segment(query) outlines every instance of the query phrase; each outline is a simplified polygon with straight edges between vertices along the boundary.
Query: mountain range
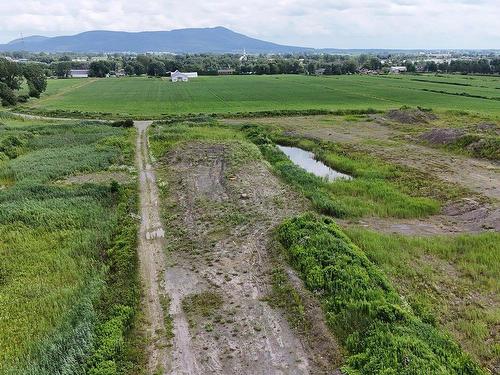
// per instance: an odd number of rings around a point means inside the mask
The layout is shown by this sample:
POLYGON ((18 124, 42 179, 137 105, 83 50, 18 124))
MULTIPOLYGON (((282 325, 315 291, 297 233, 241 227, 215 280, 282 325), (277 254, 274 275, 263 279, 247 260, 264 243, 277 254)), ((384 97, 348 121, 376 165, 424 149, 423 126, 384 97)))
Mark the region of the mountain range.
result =
POLYGON ((68 36, 45 37, 37 35, 14 40, 6 44, 0 44, 0 51, 58 52, 102 53, 125 52, 137 53, 154 52, 189 53, 240 53, 244 51, 251 53, 282 53, 311 52, 316 50, 312 48, 282 45, 253 38, 247 36, 219 26, 211 28, 190 28, 165 31, 130 32, 112 31, 90 31, 68 36))

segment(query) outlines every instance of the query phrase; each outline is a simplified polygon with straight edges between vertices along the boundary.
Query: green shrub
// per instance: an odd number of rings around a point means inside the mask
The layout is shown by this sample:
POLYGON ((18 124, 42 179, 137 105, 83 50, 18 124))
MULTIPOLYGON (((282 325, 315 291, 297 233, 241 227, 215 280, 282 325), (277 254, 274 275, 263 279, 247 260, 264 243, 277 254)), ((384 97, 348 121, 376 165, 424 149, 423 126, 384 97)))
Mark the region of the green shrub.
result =
POLYGON ((465 134, 454 142, 447 145, 448 148, 455 151, 466 153, 475 157, 484 158, 497 161, 500 160, 500 137, 496 136, 487 136, 475 134, 465 134))
POLYGON ((117 127, 130 128, 134 126, 134 121, 131 119, 128 119, 124 120, 120 120, 112 122, 111 125, 113 127, 117 127))
POLYGON ((307 288, 319 294, 324 306, 328 323, 349 353, 343 372, 350 375, 367 374, 484 374, 480 367, 450 338, 431 325, 421 321, 401 299, 386 277, 342 231, 330 218, 316 216, 312 214, 305 214, 285 221, 278 229, 278 239, 288 252, 291 263, 297 269, 304 280, 307 288))
POLYGON ((1 102, 3 106, 8 106, 15 105, 17 102, 17 98, 13 90, 6 85, 5 83, 1 82, 0 83, 0 96, 1 102))

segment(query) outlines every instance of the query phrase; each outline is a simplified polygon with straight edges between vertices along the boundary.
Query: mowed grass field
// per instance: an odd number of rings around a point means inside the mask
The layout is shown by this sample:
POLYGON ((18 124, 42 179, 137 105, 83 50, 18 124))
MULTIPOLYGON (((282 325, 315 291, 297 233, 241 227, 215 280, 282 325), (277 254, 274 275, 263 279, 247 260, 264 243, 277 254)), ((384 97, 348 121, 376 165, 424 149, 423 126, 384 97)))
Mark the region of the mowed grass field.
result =
POLYGON ((118 78, 50 80, 45 94, 38 100, 34 100, 26 105, 30 108, 51 111, 81 111, 145 117, 156 117, 173 114, 245 112, 269 110, 342 109, 364 109, 371 108, 383 110, 400 107, 404 105, 428 107, 437 110, 461 110, 488 115, 500 116, 500 78, 492 77, 443 75, 367 76, 356 75, 348 76, 331 76, 277 75, 273 76, 244 76, 200 77, 185 83, 172 83, 167 79, 139 77, 118 78))

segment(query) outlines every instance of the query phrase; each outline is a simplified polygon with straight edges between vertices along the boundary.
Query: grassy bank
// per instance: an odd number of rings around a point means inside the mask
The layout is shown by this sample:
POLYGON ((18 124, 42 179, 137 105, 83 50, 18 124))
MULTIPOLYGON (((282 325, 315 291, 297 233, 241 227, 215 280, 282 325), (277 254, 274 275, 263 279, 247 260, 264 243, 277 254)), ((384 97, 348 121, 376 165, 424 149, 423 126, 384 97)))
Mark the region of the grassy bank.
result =
POLYGON ((347 374, 381 373, 394 374, 414 374, 418 373, 441 374, 484 374, 481 369, 456 343, 437 328, 419 318, 395 290, 385 276, 343 232, 330 218, 317 218, 309 213, 286 221, 278 229, 278 238, 290 255, 291 263, 299 272, 304 280, 306 287, 318 294, 323 303, 328 322, 349 353, 342 370, 347 374))
MULTIPOLYGON (((322 230, 322 221, 311 217, 297 219, 300 229, 292 225, 286 235, 280 232, 281 241, 289 251, 291 262, 301 273, 307 286, 321 294, 331 326, 352 356, 347 362, 346 369, 347 373, 374 373, 383 369, 397 373, 409 373, 421 367, 423 373, 482 373, 480 369, 453 341, 459 342, 463 348, 486 367, 494 369, 499 348, 492 344, 497 339, 493 329, 499 320, 498 303, 490 300, 498 290, 498 235, 493 233, 475 236, 421 238, 379 234, 361 229, 347 229, 348 237, 330 221, 322 230), (377 309, 380 290, 371 290, 371 277, 384 289, 388 290, 389 307, 384 305, 383 309, 393 309, 393 303, 406 310, 400 317, 393 311, 387 313, 396 320, 380 322, 377 309), (332 235, 346 243, 331 248, 328 241, 312 243, 310 250, 302 248, 318 230, 322 237, 327 226, 332 235), (295 243, 287 242, 285 236, 300 233, 304 232, 295 243), (350 311, 349 303, 356 300, 362 301, 350 311), (391 358, 387 357, 388 352, 399 353, 391 358), (361 269, 348 267, 361 264, 361 269), (452 339, 442 332, 452 333, 452 339), (351 327, 355 327, 356 334, 352 334, 351 327), (355 248, 356 261, 352 259, 355 248)), ((402 168, 336 144, 283 135, 280 130, 272 131, 249 125, 242 128, 257 145, 278 175, 302 192, 319 212, 336 217, 353 217, 365 215, 396 217, 417 217, 436 213, 440 203, 461 195, 461 190, 439 181, 424 178, 412 169, 402 168), (335 169, 353 176, 355 180, 327 182, 299 168, 274 146, 274 142, 298 147, 315 152, 316 157, 335 169)))
POLYGON ((100 184, 69 185, 58 181, 72 174, 101 171, 115 165, 128 165, 133 160, 132 131, 89 122, 56 124, 39 121, 23 121, 4 117, 0 126, 0 311, 0 374, 42 374, 91 372, 97 374, 105 366, 108 370, 131 367, 123 357, 124 337, 137 305, 137 285, 135 267, 135 243, 136 223, 130 220, 129 212, 136 212, 135 201, 136 189, 134 185, 100 184))
POLYGON ((500 234, 491 232, 473 235, 417 237, 383 234, 360 228, 350 228, 345 230, 354 243, 358 245, 375 264, 393 281, 396 288, 422 320, 439 325, 451 333, 467 352, 471 353, 486 367, 492 370, 497 366, 500 355, 500 350, 498 332, 495 328, 500 320, 500 312, 498 296, 500 292, 500 234))
POLYGON ((251 140, 259 146, 265 158, 269 161, 280 176, 303 192, 320 212, 337 217, 354 217, 371 216, 404 218, 423 217, 437 213, 440 207, 440 202, 453 194, 457 196, 460 192, 433 181, 415 170, 389 164, 375 158, 352 151, 346 147, 328 142, 321 142, 283 135, 280 130, 272 131, 257 126, 247 125, 242 128, 251 140), (330 182, 306 172, 292 162, 276 147, 275 143, 299 147, 313 152, 317 158, 336 170, 354 176, 352 180, 338 180, 330 182))

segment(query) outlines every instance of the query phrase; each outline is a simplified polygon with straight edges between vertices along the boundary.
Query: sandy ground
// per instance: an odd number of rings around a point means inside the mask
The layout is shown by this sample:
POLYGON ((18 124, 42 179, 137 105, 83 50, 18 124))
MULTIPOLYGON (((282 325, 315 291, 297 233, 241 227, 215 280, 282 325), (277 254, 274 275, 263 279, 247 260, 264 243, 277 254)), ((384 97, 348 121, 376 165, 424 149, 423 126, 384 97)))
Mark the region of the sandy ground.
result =
MULTIPOLYGON (((420 220, 410 220, 366 218, 354 223, 384 232, 417 235, 447 234, 458 233, 473 233, 489 230, 500 231, 500 165, 492 161, 477 159, 450 153, 443 150, 405 141, 403 133, 384 124, 383 119, 376 117, 374 121, 348 122, 329 116, 309 116, 307 117, 264 118, 252 119, 251 122, 267 125, 277 125, 283 128, 288 134, 348 144, 362 151, 370 153, 390 162, 411 167, 430 174, 443 181, 461 186, 476 194, 486 197, 492 202, 488 204, 481 203, 473 196, 444 206, 441 214, 420 220)), ((249 120, 224 120, 228 123, 245 123, 249 120)), ((350 222, 340 221, 345 224, 350 222)))
POLYGON ((182 234, 181 241, 168 252, 168 266, 165 271, 165 285, 170 298, 170 313, 174 321, 174 337, 170 353, 169 374, 310 374, 333 373, 340 359, 336 344, 324 324, 321 310, 315 302, 308 301, 308 310, 315 309, 317 323, 314 328, 315 339, 311 340, 292 329, 281 311, 270 306, 266 299, 270 292, 270 275, 273 261, 269 248, 271 230, 286 217, 297 213, 303 208, 304 200, 295 196, 271 174, 262 162, 252 162, 237 170, 230 170, 227 145, 199 143, 191 143, 170 153, 161 162, 168 180, 170 205, 177 208, 177 216, 167 224, 167 230, 182 234), (223 303, 207 316, 194 315, 183 308, 183 300, 207 292, 220 296, 223 303))

